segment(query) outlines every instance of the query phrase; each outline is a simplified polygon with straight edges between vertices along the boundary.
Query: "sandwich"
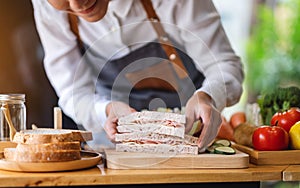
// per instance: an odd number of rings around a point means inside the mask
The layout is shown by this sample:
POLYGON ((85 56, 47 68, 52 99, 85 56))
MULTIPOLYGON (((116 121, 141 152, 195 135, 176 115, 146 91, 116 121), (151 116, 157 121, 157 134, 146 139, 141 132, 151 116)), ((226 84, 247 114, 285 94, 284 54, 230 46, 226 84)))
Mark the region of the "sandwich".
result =
POLYGON ((77 160, 81 160, 81 142, 86 141, 92 140, 92 133, 87 131, 76 130, 62 129, 57 129, 40 128, 36 129, 28 130, 23 130, 18 132, 14 135, 13 142, 17 143, 16 148, 4 148, 4 156, 6 160, 21 162, 59 162, 77 160))
POLYGON ((180 114, 168 112, 146 111, 136 112, 120 118, 119 117, 117 129, 118 133, 116 134, 115 141, 117 142, 116 147, 116 151, 125 152, 136 152, 151 153, 174 154, 198 154, 198 149, 197 142, 198 138, 185 134, 185 116, 180 114))

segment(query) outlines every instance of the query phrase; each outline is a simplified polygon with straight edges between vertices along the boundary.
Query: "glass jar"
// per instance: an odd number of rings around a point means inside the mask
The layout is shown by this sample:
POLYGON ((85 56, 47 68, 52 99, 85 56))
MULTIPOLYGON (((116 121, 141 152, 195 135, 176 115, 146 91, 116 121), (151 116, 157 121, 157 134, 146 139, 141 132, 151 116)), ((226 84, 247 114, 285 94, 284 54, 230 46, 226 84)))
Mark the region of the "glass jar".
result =
POLYGON ((26 113, 25 98, 25 94, 0 94, 0 107, 1 111, 0 116, 0 141, 8 141, 10 140, 10 136, 9 125, 7 121, 7 115, 9 115, 12 123, 16 130, 16 131, 25 130, 26 128, 26 113), (7 113, 5 116, 5 109, 7 109, 6 113, 7 113))

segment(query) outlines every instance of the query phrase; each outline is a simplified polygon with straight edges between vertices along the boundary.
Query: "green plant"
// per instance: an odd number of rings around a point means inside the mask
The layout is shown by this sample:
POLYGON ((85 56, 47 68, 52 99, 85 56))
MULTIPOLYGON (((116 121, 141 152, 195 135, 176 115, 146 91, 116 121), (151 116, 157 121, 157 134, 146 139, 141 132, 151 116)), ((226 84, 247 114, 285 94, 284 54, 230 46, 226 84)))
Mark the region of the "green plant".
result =
POLYGON ((260 113, 262 118, 263 123, 266 125, 270 124, 270 121, 273 115, 277 112, 283 112, 288 110, 292 107, 300 107, 300 88, 294 87, 288 87, 282 88, 280 87, 261 94, 257 101, 259 105, 260 109, 260 113))
POLYGON ((300 86, 300 4, 300 0, 290 0, 279 3, 274 10, 265 5, 261 5, 258 10, 258 24, 253 28, 253 32, 249 40, 247 48, 247 66, 248 66, 246 78, 246 83, 249 90, 250 91, 259 95, 264 91, 273 90, 279 86, 295 85, 300 86))

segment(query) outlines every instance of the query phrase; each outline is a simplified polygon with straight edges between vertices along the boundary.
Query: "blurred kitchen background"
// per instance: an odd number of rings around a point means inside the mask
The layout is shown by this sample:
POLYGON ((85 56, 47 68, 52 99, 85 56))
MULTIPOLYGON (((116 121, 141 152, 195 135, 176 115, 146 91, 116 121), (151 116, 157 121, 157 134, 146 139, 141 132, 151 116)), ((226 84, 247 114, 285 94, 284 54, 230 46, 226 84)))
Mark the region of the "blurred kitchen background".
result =
MULTIPOLYGON (((39 127, 53 127, 53 107, 57 106, 57 97, 45 74, 43 66, 43 51, 34 23, 32 6, 30 0, 8 0, 0 1, 0 71, 0 94, 15 93, 26 93, 27 121, 27 128, 30 128, 33 123, 39 127)), ((70 118, 63 116, 64 125, 68 128, 76 128, 76 126, 70 118)))
MULTIPOLYGON (((239 104, 224 110, 224 115, 228 117, 232 112, 245 109, 245 104, 256 102, 257 97, 262 91, 274 88, 278 86, 300 85, 300 0, 245 0, 241 1, 235 0, 214 0, 216 7, 219 11, 226 31, 236 53, 241 57, 245 68, 246 78, 244 85, 244 93, 239 104)), ((0 3, 0 71, 0 93, 26 93, 27 119, 27 127, 31 127, 31 124, 35 124, 41 127, 53 127, 53 107, 57 106, 57 97, 44 72, 42 60, 44 54, 34 25, 33 12, 30 0, 2 0, 0 3)), ((269 182, 263 185, 265 187, 299 187, 299 182, 285 183, 275 183, 269 182)), ((72 128, 76 125, 68 118, 64 116, 64 128, 72 128)))

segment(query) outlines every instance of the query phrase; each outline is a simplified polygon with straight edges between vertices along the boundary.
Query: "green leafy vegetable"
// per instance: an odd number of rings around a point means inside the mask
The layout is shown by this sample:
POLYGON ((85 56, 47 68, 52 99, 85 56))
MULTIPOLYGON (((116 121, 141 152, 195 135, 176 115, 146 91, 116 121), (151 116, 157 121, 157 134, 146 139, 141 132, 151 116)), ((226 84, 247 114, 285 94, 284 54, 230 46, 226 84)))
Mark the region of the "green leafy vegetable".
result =
POLYGON ((276 112, 285 111, 291 108, 292 107, 300 107, 300 88, 292 86, 290 87, 285 87, 287 88, 280 87, 275 89, 271 91, 265 92, 262 95, 258 100, 258 103, 260 107, 262 119, 264 124, 268 125, 269 124, 272 117, 276 112))

